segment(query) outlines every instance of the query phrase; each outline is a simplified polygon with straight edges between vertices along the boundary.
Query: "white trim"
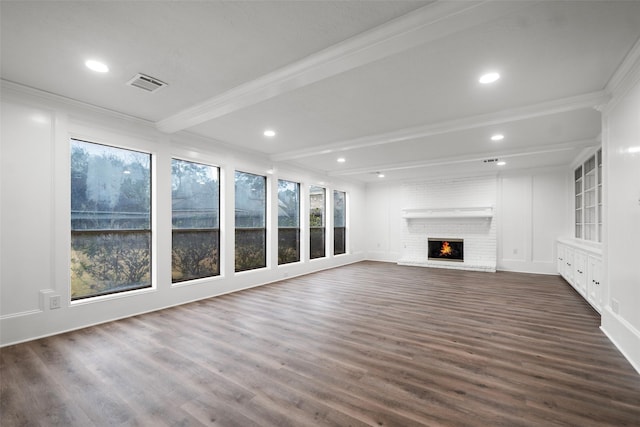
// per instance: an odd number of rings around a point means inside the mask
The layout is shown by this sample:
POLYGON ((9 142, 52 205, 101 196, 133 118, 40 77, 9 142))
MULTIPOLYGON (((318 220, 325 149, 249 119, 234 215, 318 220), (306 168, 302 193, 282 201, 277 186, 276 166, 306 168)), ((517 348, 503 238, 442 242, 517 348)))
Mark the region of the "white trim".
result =
POLYGON ((314 83, 441 38, 473 27, 482 25, 531 5, 527 2, 468 1, 460 2, 439 1, 425 6, 389 22, 341 42, 296 62, 238 86, 157 122, 156 127, 163 132, 171 133, 186 129, 314 83))
POLYGON ((286 153, 272 155, 271 160, 276 161, 286 161, 335 152, 339 152, 399 142, 448 133, 496 125, 516 121, 529 119, 583 109, 592 108, 604 104, 610 100, 610 95, 603 90, 540 103, 517 108, 512 108, 505 110, 434 123, 378 134, 316 146, 312 148, 290 151, 286 153))
POLYGON ((153 122, 113 110, 87 103, 32 87, 22 85, 8 80, 0 79, 0 87, 8 94, 15 94, 26 95, 34 99, 48 103, 53 102, 59 106, 63 106, 75 109, 80 109, 91 112, 122 120, 142 126, 148 129, 153 129, 153 122))
POLYGON ((612 95, 612 100, 600 110, 604 113, 609 112, 616 106, 618 102, 626 96, 630 90, 634 88, 637 82, 640 81, 640 39, 638 39, 625 58, 620 66, 616 70, 606 86, 606 91, 612 95))
POLYGON ((640 331, 638 330, 625 319, 612 311, 608 304, 603 309, 602 323, 600 329, 628 361, 636 371, 640 374, 640 354, 637 344, 640 340, 640 331), (616 331, 607 329, 608 320, 612 320, 623 328, 616 331), (621 341, 629 342, 629 348, 621 341), (635 354, 630 354, 629 350, 634 350, 635 346, 635 354), (621 336, 621 332, 628 336, 621 336))
POLYGON ((43 313, 43 310, 37 309, 33 310, 29 310, 21 312, 14 313, 3 315, 0 316, 0 320, 5 320, 15 318, 37 314, 43 313))
POLYGON ((427 219, 430 218, 436 219, 457 218, 490 218, 494 216, 493 207, 489 206, 490 207, 472 207, 450 208, 407 208, 403 209, 402 218, 408 219, 417 218, 427 219))
POLYGON ((602 257, 603 253, 602 244, 598 242, 582 240, 583 239, 567 238, 559 238, 556 242, 563 244, 572 248, 587 252, 593 255, 596 255, 602 257))
POLYGON ((501 153, 486 154, 480 155, 476 154, 468 156, 457 156, 438 159, 429 161, 407 162, 380 165, 361 168, 344 169, 337 171, 331 171, 326 174, 329 176, 340 176, 357 175, 365 173, 372 173, 380 170, 389 171, 426 168, 429 167, 480 162, 488 158, 498 158, 503 159, 554 153, 573 150, 577 148, 591 149, 600 143, 595 138, 555 144, 551 144, 540 147, 506 151, 501 153))
POLYGON ((400 259, 396 264, 403 266, 411 266, 432 268, 436 268, 471 271, 490 272, 496 272, 496 264, 480 264, 458 263, 446 261, 429 261, 409 259, 400 259))

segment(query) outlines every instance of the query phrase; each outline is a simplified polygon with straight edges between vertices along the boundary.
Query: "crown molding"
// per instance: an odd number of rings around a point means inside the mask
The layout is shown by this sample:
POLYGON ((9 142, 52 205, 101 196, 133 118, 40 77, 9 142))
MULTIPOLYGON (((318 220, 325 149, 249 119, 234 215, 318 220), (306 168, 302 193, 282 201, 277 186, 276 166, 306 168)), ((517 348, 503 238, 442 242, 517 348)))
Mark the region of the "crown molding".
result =
POLYGON ((606 104, 611 97, 605 90, 575 96, 496 112, 435 123, 379 134, 317 146, 310 149, 305 149, 272 155, 271 160, 276 161, 287 161, 335 152, 340 152, 411 140, 436 135, 496 125, 514 121, 529 119, 554 114, 589 108, 593 108, 598 105, 606 104))
POLYGON ((640 39, 638 39, 621 64, 616 70, 606 86, 606 90, 611 96, 611 101, 604 105, 601 110, 604 114, 614 108, 617 104, 640 80, 640 39))
POLYGON ((96 113, 123 121, 136 124, 146 128, 155 130, 153 122, 113 110, 80 101, 60 95, 20 84, 8 80, 0 79, 0 86, 4 95, 10 95, 22 97, 28 97, 35 101, 39 101, 40 104, 52 104, 64 107, 79 113, 91 112, 96 113))
POLYGON ((163 132, 171 133, 186 129, 303 87, 412 48, 499 18, 531 5, 531 2, 461 1, 437 1, 309 56, 301 60, 238 86, 157 122, 156 127, 163 132))

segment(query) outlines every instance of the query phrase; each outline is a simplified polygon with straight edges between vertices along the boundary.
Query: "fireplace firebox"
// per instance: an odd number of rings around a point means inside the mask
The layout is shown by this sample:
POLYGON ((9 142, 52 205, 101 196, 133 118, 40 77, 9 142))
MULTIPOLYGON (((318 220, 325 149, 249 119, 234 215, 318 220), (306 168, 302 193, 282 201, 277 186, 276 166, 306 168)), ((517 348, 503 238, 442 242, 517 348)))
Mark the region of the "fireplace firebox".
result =
POLYGON ((428 238, 428 260, 436 260, 447 261, 464 262, 464 243, 463 239, 442 239, 428 238))

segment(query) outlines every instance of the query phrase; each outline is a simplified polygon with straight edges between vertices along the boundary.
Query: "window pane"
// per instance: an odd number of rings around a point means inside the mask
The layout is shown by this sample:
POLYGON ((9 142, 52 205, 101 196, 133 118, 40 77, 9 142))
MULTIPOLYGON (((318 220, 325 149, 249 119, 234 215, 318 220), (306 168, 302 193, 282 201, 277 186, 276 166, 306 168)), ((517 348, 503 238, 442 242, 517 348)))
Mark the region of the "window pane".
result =
POLYGON ((151 183, 151 155, 143 153, 71 139, 71 300, 147 287, 151 287, 151 216, 150 205, 151 183))
POLYGON ((346 254, 346 227, 334 227, 334 255, 342 254, 346 254))
POLYGON ((149 287, 151 286, 151 277, 150 248, 151 237, 150 233, 145 231, 114 232, 92 231, 71 233, 71 300, 149 287))
POLYGON ((339 191, 334 191, 334 227, 346 227, 346 193, 339 191))
POLYGON ((299 222, 300 200, 300 184, 284 180, 278 180, 278 264, 284 264, 300 261, 300 237, 299 222))
POLYGON ((321 187, 311 186, 310 189, 310 227, 324 227, 325 223, 325 189, 321 187))
POLYGON ((172 283, 219 275, 219 230, 178 230, 174 229, 172 233, 172 283))
POLYGON ((334 191, 334 255, 339 254, 344 254, 346 251, 346 192, 334 191))
POLYGON ((285 264, 300 261, 300 232, 299 228, 279 228, 278 233, 278 264, 285 264))
POLYGON ((253 228, 257 227, 264 228, 266 223, 265 221, 266 213, 266 177, 242 172, 236 171, 235 176, 235 224, 236 228, 253 228))
POLYGON ((200 228, 219 229, 219 189, 218 168, 211 166, 185 161, 172 159, 172 224, 174 229, 195 229, 200 228))
POLYGON ((237 272, 266 267, 266 230, 263 228, 237 228, 235 231, 235 271, 237 272))
POLYGON ((180 160, 172 159, 172 166, 172 279, 173 283, 218 275, 219 271, 219 171, 217 167, 180 160))
POLYGON ((235 268, 236 272, 266 267, 266 177, 243 172, 235 171, 235 268))
POLYGON ((72 230, 150 229, 150 155, 143 153, 75 140, 71 140, 71 222, 72 230))
POLYGON ((310 259, 325 257, 325 230, 322 226, 322 228, 310 228, 310 259))
POLYGON ((299 189, 300 184, 284 180, 278 180, 278 227, 299 227, 300 194, 299 189))
POLYGON ((325 246, 325 208, 326 204, 325 199, 325 189, 321 187, 311 186, 310 191, 310 257, 311 259, 323 257, 326 255, 325 246))

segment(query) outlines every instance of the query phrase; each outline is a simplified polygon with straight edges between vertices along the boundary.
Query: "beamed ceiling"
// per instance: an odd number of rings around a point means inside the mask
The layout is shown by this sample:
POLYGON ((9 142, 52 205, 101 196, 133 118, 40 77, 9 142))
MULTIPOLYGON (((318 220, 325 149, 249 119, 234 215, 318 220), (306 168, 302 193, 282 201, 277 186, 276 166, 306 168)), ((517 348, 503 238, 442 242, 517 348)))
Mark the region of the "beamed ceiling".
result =
POLYGON ((505 170, 567 166, 584 150, 599 144, 601 131, 599 106, 611 99, 611 82, 621 78, 627 64, 640 53, 640 1, 394 1, 196 1, 1 1, 2 79, 8 84, 22 85, 142 119, 169 134, 186 132, 256 153, 275 163, 287 163, 323 174, 366 182, 378 181, 375 172, 383 172, 389 180, 452 174, 479 174, 505 170), (139 72, 169 83, 153 94, 125 84, 139 72), (91 57, 106 62, 111 71, 100 75, 87 69, 83 62, 91 57), (502 78, 485 86, 477 82, 480 74, 496 70, 502 78), (504 167, 482 161, 491 157, 506 161, 504 167), (267 127, 278 132, 272 139, 262 136, 267 127), (497 132, 505 137, 498 142, 489 138, 497 132))

